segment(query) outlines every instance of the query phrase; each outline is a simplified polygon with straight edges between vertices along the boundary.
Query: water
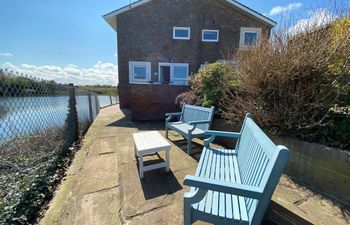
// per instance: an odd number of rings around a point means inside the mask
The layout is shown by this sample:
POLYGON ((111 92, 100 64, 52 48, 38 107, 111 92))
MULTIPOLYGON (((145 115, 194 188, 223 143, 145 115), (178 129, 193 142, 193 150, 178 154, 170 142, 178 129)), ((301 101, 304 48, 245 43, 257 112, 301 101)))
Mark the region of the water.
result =
MULTIPOLYGON (((60 127, 64 125, 68 111, 68 104, 69 96, 59 96, 57 97, 22 97, 0 98, 0 143, 12 138, 20 136, 25 136, 33 134, 40 131, 44 131, 51 128, 60 127)), ((76 96, 78 117, 79 121, 88 121, 89 117, 88 96, 76 96)), ((101 107, 110 105, 110 96, 99 96, 99 101, 101 107)), ((95 98, 92 98, 93 117, 96 118, 95 98)), ((116 99, 112 98, 113 104, 116 103, 116 99)))
MULTIPOLYGON (((99 96, 99 98, 100 106, 103 107, 107 106, 111 104, 110 99, 110 97, 108 96, 99 96)), ((116 97, 112 97, 112 104, 116 104, 117 102, 117 101, 116 97)))

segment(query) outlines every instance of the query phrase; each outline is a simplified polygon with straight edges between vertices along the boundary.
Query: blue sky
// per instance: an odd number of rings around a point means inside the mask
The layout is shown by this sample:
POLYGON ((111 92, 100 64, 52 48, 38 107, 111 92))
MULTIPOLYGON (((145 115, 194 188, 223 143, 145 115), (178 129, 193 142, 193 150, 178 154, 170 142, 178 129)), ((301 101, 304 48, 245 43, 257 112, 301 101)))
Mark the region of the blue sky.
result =
MULTIPOLYGON (((74 0, 0 0, 0 7, 0 67, 5 67, 27 73, 35 71, 33 75, 62 82, 73 82, 81 84, 90 84, 97 83, 104 84, 117 83, 116 46, 116 34, 100 16, 128 4, 131 0, 86 0, 82 1, 74 0)), ((240 2, 270 17, 278 22, 283 11, 288 11, 296 13, 328 3, 329 0, 310 1, 310 0, 291 1, 285 0, 240 0, 240 2)))

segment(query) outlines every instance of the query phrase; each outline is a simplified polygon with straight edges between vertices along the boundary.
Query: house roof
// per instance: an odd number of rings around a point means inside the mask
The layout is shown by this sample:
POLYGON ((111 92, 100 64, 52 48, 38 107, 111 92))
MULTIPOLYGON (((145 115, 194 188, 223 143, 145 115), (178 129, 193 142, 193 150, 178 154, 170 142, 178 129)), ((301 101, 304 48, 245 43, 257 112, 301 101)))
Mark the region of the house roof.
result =
MULTIPOLYGON (((108 24, 116 31, 117 25, 117 21, 116 16, 132 9, 152 1, 153 0, 139 0, 137 1, 132 3, 128 5, 113 11, 104 15, 103 16, 103 17, 108 24)), ((262 22, 263 22, 272 27, 276 25, 276 22, 256 11, 242 4, 235 0, 224 0, 228 3, 233 7, 241 11, 246 14, 251 16, 262 22)))

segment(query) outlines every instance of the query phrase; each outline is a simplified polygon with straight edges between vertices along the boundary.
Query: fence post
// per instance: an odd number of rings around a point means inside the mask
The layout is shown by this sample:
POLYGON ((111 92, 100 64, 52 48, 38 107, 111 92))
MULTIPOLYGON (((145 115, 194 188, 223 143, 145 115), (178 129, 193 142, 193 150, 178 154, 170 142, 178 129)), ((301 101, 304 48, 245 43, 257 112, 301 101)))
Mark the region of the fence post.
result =
POLYGON ((78 117, 76 105, 76 98, 74 84, 70 83, 68 88, 69 92, 69 96, 68 109, 69 109, 68 114, 66 120, 66 124, 67 126, 65 134, 65 148, 68 148, 71 144, 77 140, 78 140, 78 117))
POLYGON ((99 98, 97 94, 95 94, 95 101, 96 105, 95 103, 96 110, 96 114, 98 115, 100 110, 100 107, 99 98))
POLYGON ((113 105, 112 98, 111 94, 109 95, 110 99, 110 105, 113 105))
POLYGON ((93 118, 92 105, 91 94, 89 91, 88 95, 89 107, 89 113, 90 123, 93 123, 93 118))

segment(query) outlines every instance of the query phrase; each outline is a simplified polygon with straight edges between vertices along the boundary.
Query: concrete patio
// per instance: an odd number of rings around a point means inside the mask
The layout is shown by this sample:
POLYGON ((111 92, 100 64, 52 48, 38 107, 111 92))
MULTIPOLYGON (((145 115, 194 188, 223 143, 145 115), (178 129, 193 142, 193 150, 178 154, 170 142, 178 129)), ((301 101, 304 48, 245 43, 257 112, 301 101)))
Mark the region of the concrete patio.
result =
MULTIPOLYGON (((144 130, 159 130, 164 135, 163 123, 133 123, 116 105, 101 110, 100 114, 85 136, 81 150, 77 152, 75 158, 48 209, 39 224, 51 225, 62 224, 77 225, 150 224, 183 224, 183 193, 189 189, 181 184, 186 174, 194 174, 200 154, 201 142, 196 140, 196 152, 192 157, 185 154, 186 143, 180 136, 170 131, 170 138, 172 147, 170 153, 170 172, 166 173, 163 169, 146 172, 144 179, 140 180, 138 172, 137 162, 134 156, 132 133, 144 130)), ((324 198, 303 187, 298 186, 285 176, 283 176, 273 198, 273 202, 266 217, 275 221, 289 221, 292 224, 313 224, 350 224, 349 212, 331 201, 324 198)), ((160 160, 156 154, 147 158, 154 161, 160 160)), ((269 224, 273 222, 265 222, 269 224)))

